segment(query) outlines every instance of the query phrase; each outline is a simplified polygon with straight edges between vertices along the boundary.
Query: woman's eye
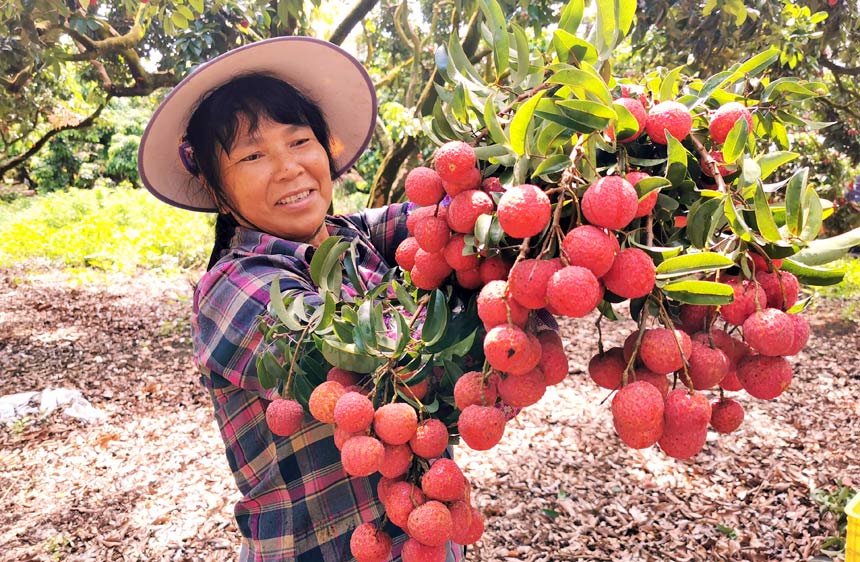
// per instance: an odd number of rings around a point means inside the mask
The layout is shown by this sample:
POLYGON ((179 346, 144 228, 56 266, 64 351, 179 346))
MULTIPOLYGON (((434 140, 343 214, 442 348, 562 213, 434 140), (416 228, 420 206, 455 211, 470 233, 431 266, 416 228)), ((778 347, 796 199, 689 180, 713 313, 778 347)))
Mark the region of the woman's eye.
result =
POLYGON ((293 145, 296 146, 300 146, 305 144, 311 140, 308 138, 302 138, 294 141, 293 140, 293 145))
POLYGON ((259 153, 253 153, 241 159, 241 161, 245 162, 248 161, 253 161, 259 159, 262 155, 259 153))

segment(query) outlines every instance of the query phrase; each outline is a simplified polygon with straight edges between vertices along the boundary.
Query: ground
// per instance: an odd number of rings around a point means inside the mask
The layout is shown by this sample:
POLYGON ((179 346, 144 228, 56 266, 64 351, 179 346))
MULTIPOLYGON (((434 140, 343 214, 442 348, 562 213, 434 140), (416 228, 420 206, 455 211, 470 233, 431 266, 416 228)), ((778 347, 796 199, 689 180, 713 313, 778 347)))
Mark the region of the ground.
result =
MULTIPOLYGON (((690 461, 674 461, 654 448, 640 452, 622 446, 612 430, 606 393, 585 376, 586 361, 596 351, 594 317, 562 325, 572 372, 569 378, 511 423, 500 446, 482 454, 458 447, 456 457, 473 483, 473 499, 488 519, 486 534, 467 559, 476 561, 651 560, 810 560, 828 537, 838 535, 836 518, 812 500, 813 490, 834 490, 839 481, 860 486, 860 422, 860 355, 856 302, 823 301, 808 316, 814 330, 808 348, 793 360, 795 375, 790 389, 776 400, 766 402, 739 395, 748 415, 741 429, 729 436, 710 435, 705 449, 690 461)), ((57 413, 0 427, 0 561, 235 561, 239 539, 230 508, 237 496, 205 392, 201 389, 190 361, 189 316, 193 279, 148 275, 35 273, 6 269, 0 275, 0 395, 47 388, 77 388, 108 419, 89 425, 57 413)), ((602 328, 607 345, 619 345, 632 326, 624 323, 602 328)))

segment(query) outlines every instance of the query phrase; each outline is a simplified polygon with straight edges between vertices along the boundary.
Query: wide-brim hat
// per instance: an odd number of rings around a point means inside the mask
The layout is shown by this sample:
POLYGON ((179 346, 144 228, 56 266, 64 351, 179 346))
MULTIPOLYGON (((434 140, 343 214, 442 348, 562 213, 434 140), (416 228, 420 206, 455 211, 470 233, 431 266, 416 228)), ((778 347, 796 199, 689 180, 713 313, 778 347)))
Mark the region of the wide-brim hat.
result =
POLYGON ((238 76, 259 72, 279 78, 296 88, 320 108, 330 131, 330 146, 335 165, 335 177, 340 176, 353 166, 370 142, 375 126, 377 111, 377 100, 373 84, 366 70, 354 57, 333 43, 309 37, 290 36, 268 39, 234 49, 197 67, 173 89, 155 111, 142 136, 138 156, 138 165, 141 181, 156 197, 174 206, 194 211, 215 212, 217 208, 214 201, 197 177, 189 171, 191 166, 182 140, 191 114, 208 93, 238 76))

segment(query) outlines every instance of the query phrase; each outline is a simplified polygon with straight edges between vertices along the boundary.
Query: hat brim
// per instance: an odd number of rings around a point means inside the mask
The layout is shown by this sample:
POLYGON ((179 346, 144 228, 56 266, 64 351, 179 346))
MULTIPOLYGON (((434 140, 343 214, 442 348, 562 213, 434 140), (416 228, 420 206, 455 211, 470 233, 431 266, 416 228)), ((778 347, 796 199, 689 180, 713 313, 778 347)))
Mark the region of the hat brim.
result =
POLYGON ((300 91, 319 106, 330 131, 332 153, 337 178, 351 168, 369 144, 375 127, 377 111, 377 100, 373 84, 365 69, 353 56, 332 43, 314 38, 290 36, 267 39, 232 50, 198 67, 174 88, 155 111, 142 136, 138 156, 138 168, 143 185, 162 201, 187 210, 215 213, 217 207, 201 182, 185 168, 182 162, 179 149, 190 117, 202 98, 212 90, 238 76, 256 72, 270 74, 285 81, 300 91))

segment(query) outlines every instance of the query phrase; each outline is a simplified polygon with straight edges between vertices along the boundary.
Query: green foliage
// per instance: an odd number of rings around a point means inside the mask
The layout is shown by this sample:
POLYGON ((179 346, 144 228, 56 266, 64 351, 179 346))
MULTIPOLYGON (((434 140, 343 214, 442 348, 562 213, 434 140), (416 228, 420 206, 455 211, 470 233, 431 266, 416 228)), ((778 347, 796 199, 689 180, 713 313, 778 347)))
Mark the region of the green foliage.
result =
POLYGON ((826 297, 846 299, 855 299, 860 297, 860 258, 855 257, 846 257, 833 263, 833 267, 844 272, 844 277, 842 282, 837 285, 828 286, 819 288, 819 294, 826 297))
POLYGON ((126 180, 134 184, 139 184, 139 179, 137 161, 138 149, 140 142, 140 136, 120 134, 114 134, 111 139, 111 143, 108 149, 108 158, 105 167, 105 173, 110 177, 116 181, 126 180))
POLYGON ((56 192, 34 199, 20 200, 10 204, 0 204, 0 236, 4 241, 0 253, 0 266, 27 260, 46 260, 69 267, 89 267, 112 271, 132 271, 138 268, 148 268, 172 271, 202 267, 205 263, 211 243, 212 230, 211 217, 166 206, 145 191, 119 186, 100 185, 90 190, 71 189, 66 192, 56 192))
POLYGON ((812 500, 818 505, 822 514, 829 512, 834 515, 837 521, 837 536, 826 539, 820 547, 822 552, 829 555, 834 555, 844 554, 848 520, 845 509, 849 501, 860 492, 859 490, 845 484, 840 479, 833 488, 820 488, 812 490, 811 495, 812 500))
POLYGON ((81 166, 80 161, 71 149, 68 142, 62 138, 55 138, 49 141, 47 154, 43 157, 34 161, 31 177, 35 180, 38 192, 47 193, 68 188, 74 186, 81 166))

